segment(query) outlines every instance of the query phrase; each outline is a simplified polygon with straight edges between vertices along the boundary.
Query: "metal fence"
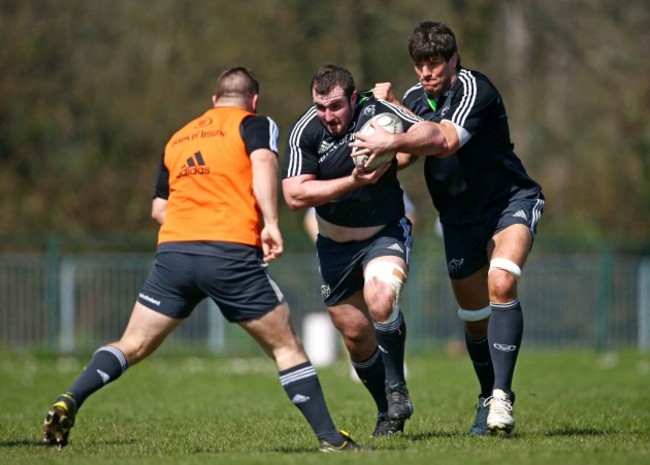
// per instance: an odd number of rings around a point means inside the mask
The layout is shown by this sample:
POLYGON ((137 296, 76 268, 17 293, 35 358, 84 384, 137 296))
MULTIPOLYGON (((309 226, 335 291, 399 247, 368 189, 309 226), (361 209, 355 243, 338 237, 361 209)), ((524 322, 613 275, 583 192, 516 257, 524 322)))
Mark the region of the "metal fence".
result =
MULTIPOLYGON (((51 256, 44 254, 0 254, 0 348, 11 350, 39 350, 61 353, 83 353, 120 337, 128 319, 134 302, 151 264, 152 254, 95 254, 51 256)), ((606 255, 545 256, 534 255, 527 264, 519 286, 524 311, 526 347, 616 349, 635 348, 650 349, 650 258, 606 255)), ((451 342, 463 339, 462 325, 456 316, 457 309, 444 267, 444 260, 439 256, 415 257, 401 303, 408 323, 410 351, 418 351, 444 347, 451 342)), ((253 341, 236 325, 227 324, 214 304, 205 300, 164 344, 162 350, 204 349, 222 353, 237 354, 258 350, 253 341)), ((302 333, 302 322, 308 313, 323 311, 315 253, 288 254, 270 266, 271 273, 279 283, 291 306, 293 323, 298 333, 302 333)))

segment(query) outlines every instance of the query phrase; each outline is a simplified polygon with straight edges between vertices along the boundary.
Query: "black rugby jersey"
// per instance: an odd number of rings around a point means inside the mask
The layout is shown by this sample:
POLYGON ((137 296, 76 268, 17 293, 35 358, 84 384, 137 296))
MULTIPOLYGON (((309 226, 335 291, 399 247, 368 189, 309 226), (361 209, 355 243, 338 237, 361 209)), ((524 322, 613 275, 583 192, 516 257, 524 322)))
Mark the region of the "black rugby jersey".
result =
POLYGON ((469 141, 456 152, 446 158, 426 157, 424 167, 425 180, 434 205, 439 212, 442 224, 455 224, 481 221, 495 209, 502 208, 511 200, 541 194, 541 187, 527 173, 520 160, 513 150, 505 107, 499 92, 484 74, 462 68, 453 86, 435 101, 429 99, 420 83, 412 87, 404 95, 403 104, 424 119, 436 122, 448 120, 463 128, 471 134, 469 141))
MULTIPOLYGON (((382 100, 366 99, 357 104, 352 120, 346 132, 338 137, 331 136, 319 120, 314 106, 310 107, 292 126, 283 163, 283 178, 312 173, 317 179, 324 180, 334 179, 350 175, 355 167, 348 144, 354 140, 354 135, 366 122, 376 114, 390 112, 400 117, 405 131, 420 119, 397 106, 382 100)), ((404 216, 403 192, 397 178, 396 160, 392 162, 392 166, 380 179, 376 184, 359 187, 336 200, 316 207, 317 214, 327 221, 336 225, 348 227, 362 227, 382 225, 396 221, 404 216)))

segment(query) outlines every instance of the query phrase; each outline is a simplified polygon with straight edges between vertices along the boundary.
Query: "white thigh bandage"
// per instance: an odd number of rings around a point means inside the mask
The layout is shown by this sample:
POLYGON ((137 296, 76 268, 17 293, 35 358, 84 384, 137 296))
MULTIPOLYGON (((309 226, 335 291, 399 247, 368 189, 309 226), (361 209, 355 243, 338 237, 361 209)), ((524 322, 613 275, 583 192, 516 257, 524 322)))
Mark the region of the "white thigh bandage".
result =
POLYGON ((478 310, 467 310, 460 308, 458 310, 458 316, 461 320, 469 322, 473 322, 480 321, 486 319, 490 316, 492 311, 491 306, 488 306, 478 310))
POLYGON ((495 258, 490 261, 490 265, 488 273, 495 269, 501 269, 508 272, 514 276, 517 281, 521 275, 521 268, 517 264, 512 261, 508 259, 502 258, 495 258))
POLYGON ((397 301, 399 297, 401 289, 406 279, 406 273, 400 266, 392 262, 384 261, 373 261, 364 269, 364 277, 365 283, 374 278, 375 278, 390 285, 396 295, 395 300, 397 301))

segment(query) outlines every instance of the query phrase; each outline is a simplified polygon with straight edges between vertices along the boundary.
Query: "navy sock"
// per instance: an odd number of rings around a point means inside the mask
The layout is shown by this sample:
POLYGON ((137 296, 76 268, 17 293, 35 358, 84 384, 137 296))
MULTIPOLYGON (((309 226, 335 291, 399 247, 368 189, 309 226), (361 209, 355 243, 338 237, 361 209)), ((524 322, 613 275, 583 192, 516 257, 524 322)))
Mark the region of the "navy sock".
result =
POLYGON ((488 338, 495 377, 494 388, 503 390, 507 393, 511 393, 512 382, 516 363, 523 335, 523 315, 520 303, 518 299, 512 302, 501 304, 491 303, 492 311, 488 327, 488 338))
POLYGON ((75 398, 78 409, 86 399, 90 395, 104 386, 120 377, 127 370, 127 362, 123 352, 116 347, 110 345, 99 348, 93 355, 90 361, 83 371, 66 392, 71 394, 75 398))
POLYGON ((299 409, 315 433, 319 440, 326 440, 336 446, 341 445, 344 439, 333 423, 325 401, 321 386, 315 370, 309 361, 279 372, 280 381, 291 402, 299 409))
POLYGON ((363 384, 370 393, 376 403, 378 412, 383 413, 387 412, 388 406, 385 389, 385 371, 384 362, 379 349, 376 349, 372 356, 368 360, 357 362, 352 360, 352 365, 363 384))
POLYGON ((465 341, 469 356, 480 384, 481 396, 485 398, 490 397, 494 383, 494 371, 487 337, 479 340, 473 340, 465 331, 465 341))
POLYGON ((376 334, 377 342, 381 350, 385 368, 385 381, 386 385, 405 384, 404 367, 404 360, 406 333, 406 325, 405 320, 401 311, 399 311, 398 317, 395 321, 388 324, 373 323, 376 334))

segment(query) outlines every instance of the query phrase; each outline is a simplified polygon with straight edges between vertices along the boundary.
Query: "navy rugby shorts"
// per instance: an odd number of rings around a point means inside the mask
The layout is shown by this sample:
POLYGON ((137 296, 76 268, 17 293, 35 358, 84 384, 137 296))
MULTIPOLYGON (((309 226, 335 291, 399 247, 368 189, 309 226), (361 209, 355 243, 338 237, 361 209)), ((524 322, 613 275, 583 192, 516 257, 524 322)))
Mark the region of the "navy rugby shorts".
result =
POLYGON ((406 217, 388 225, 369 239, 362 241, 353 241, 340 243, 319 235, 316 244, 320 267, 321 291, 325 305, 332 306, 363 289, 364 285, 363 271, 368 262, 376 258, 384 256, 395 256, 400 257, 409 265, 412 246, 412 224, 406 217))
POLYGON ((261 250, 254 247, 229 243, 225 248, 223 256, 209 255, 200 255, 171 251, 159 251, 138 297, 138 302, 151 309, 173 318, 182 319, 188 317, 199 302, 207 297, 212 298, 228 322, 239 322, 257 318, 267 313, 284 301, 284 297, 277 284, 268 272, 267 266, 263 263, 261 250))
POLYGON ((523 224, 529 227, 534 237, 537 231, 537 225, 541 217, 544 206, 544 199, 542 195, 514 200, 507 204, 505 208, 488 213, 486 221, 466 224, 457 224, 443 225, 443 235, 449 278, 454 279, 464 279, 488 264, 487 246, 492 237, 498 232, 514 224, 523 224))

